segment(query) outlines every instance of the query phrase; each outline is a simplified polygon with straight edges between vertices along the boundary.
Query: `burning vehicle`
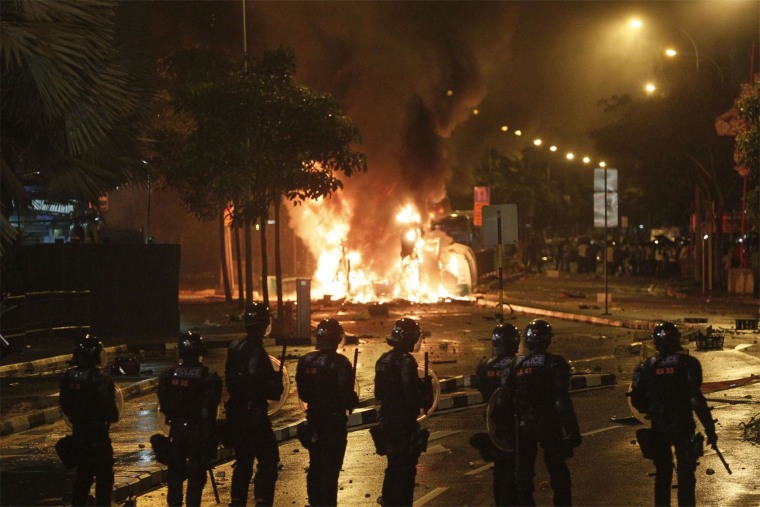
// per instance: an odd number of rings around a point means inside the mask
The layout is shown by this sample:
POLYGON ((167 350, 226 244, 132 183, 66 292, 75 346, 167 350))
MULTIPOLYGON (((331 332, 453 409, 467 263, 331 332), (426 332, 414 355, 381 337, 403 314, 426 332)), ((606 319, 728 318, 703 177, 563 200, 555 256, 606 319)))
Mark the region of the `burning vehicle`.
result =
POLYGON ((356 240, 351 228, 352 209, 345 201, 339 206, 330 206, 319 200, 291 209, 291 226, 305 243, 316 260, 316 269, 312 279, 312 294, 335 300, 342 300, 359 303, 382 302, 401 299, 413 302, 431 303, 449 299, 468 299, 477 281, 478 274, 474 253, 470 246, 456 242, 442 229, 432 227, 432 217, 424 218, 414 204, 407 204, 398 209, 385 228, 377 227, 374 241, 364 242, 356 240))

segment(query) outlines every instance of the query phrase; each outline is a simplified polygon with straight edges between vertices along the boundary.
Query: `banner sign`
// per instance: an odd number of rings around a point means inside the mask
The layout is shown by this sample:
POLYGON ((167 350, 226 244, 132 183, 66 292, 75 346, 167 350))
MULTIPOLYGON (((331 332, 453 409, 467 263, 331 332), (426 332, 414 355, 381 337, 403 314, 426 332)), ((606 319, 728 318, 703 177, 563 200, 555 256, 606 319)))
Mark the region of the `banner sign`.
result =
POLYGON ((594 227, 600 228, 611 227, 618 227, 619 222, 618 215, 618 171, 615 169, 604 169, 598 168, 594 170, 594 227), (605 212, 607 220, 605 225, 605 212))
POLYGON ((483 218, 482 211, 483 207, 490 204, 490 187, 482 186, 475 186, 474 191, 473 226, 483 226, 483 218))

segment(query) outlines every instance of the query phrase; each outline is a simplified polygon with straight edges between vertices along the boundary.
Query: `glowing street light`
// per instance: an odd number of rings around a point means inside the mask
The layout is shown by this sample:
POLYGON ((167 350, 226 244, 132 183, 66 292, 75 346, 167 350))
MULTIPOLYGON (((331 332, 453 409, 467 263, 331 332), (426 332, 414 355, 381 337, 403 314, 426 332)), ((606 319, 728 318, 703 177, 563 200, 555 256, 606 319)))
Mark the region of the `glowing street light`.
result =
POLYGON ((666 56, 670 57, 671 58, 676 57, 678 53, 675 49, 671 48, 667 48, 664 52, 666 56))
MULTIPOLYGON (((675 25, 669 25, 684 34, 691 44, 694 50, 695 56, 696 70, 699 71, 699 66, 700 60, 699 51, 695 41, 691 35, 685 30, 679 26, 675 25)), ((643 22, 638 19, 632 19, 630 22, 630 26, 635 29, 639 29, 643 26, 643 22)), ((672 49, 669 51, 673 51, 673 54, 671 55, 666 52, 670 57, 675 56, 676 52, 672 49)))
POLYGON ((516 136, 520 136, 522 135, 522 131, 521 130, 517 130, 514 132, 516 136))
POLYGON ((556 152, 558 148, 557 147, 556 145, 553 145, 549 147, 550 151, 555 152, 556 152))
POLYGON ((586 156, 584 156, 582 160, 584 164, 588 164, 590 161, 590 157, 586 156))
POLYGON ((656 86, 652 83, 646 83, 644 87, 644 89, 646 92, 646 93, 651 95, 652 94, 657 90, 656 86))
POLYGON ((479 109, 475 108, 471 110, 473 115, 478 115, 479 113, 479 109))
POLYGON ((568 160, 572 160, 576 157, 575 156, 572 152, 568 152, 566 155, 566 157, 568 160))
POLYGON ((542 140, 538 138, 536 139, 534 139, 533 144, 536 146, 541 146, 542 142, 542 140))
POLYGON ((606 162, 602 161, 600 161, 599 164, 598 164, 600 168, 605 168, 606 166, 606 162))
POLYGON ((503 132, 507 132, 509 128, 507 125, 503 125, 502 127, 501 125, 501 131, 503 132))

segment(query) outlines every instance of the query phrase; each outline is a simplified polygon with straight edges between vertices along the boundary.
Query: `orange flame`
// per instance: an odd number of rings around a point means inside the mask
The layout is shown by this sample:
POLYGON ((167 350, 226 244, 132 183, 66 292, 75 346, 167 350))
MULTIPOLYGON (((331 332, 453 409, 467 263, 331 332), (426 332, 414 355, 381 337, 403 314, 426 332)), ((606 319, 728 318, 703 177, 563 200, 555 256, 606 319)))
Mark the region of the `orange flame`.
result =
POLYGON ((382 302, 394 299, 403 299, 415 302, 436 302, 442 299, 463 298, 470 292, 474 283, 474 261, 468 259, 461 246, 451 247, 451 238, 440 231, 428 231, 429 224, 423 224, 420 212, 411 204, 404 205, 395 216, 398 242, 390 245, 382 244, 371 245, 362 251, 352 248, 350 224, 354 211, 353 206, 345 200, 339 198, 339 203, 325 203, 323 199, 305 202, 302 206, 290 208, 291 224, 297 234, 305 243, 316 260, 316 268, 312 276, 312 294, 315 298, 324 297, 361 303, 382 302), (379 272, 368 268, 364 260, 373 256, 398 256, 389 269, 379 272))

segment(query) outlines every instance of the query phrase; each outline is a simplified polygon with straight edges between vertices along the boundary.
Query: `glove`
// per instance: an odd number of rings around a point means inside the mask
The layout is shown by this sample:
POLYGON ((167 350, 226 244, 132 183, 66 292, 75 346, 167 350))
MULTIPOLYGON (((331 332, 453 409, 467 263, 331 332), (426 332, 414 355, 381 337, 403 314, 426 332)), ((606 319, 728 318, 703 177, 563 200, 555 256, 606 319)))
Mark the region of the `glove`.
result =
POLYGON ((574 454, 574 448, 578 447, 581 443, 581 434, 575 435, 569 435, 565 437, 563 441, 565 453, 566 458, 571 458, 574 454))

